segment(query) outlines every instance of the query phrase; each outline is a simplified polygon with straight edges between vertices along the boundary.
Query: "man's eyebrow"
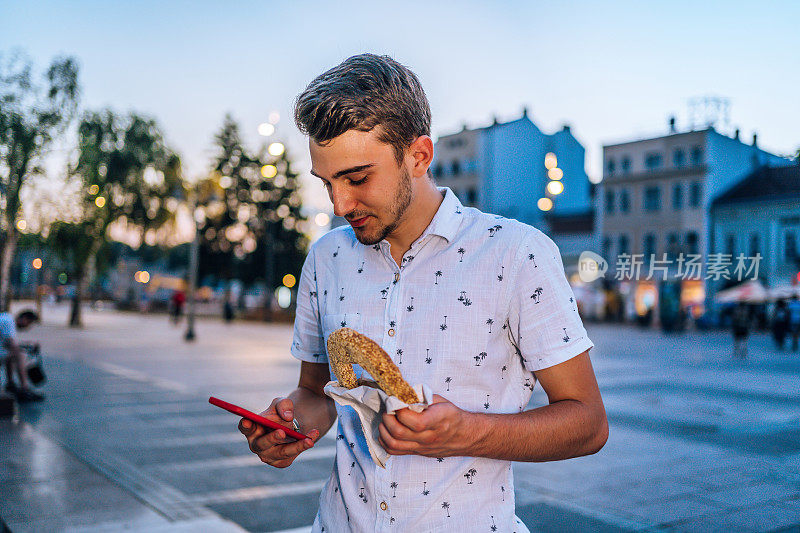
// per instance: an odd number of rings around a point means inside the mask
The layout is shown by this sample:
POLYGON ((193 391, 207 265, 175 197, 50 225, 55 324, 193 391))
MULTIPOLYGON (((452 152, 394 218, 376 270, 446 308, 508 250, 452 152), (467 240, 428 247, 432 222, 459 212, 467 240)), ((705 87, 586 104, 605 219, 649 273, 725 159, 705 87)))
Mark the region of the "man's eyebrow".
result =
MULTIPOLYGON (((331 179, 335 179, 339 178, 339 177, 369 169, 375 166, 374 162, 369 164, 360 165, 345 169, 339 171, 334 174, 331 179)), ((309 171, 313 175, 319 178, 323 179, 322 176, 318 175, 313 169, 309 171)))

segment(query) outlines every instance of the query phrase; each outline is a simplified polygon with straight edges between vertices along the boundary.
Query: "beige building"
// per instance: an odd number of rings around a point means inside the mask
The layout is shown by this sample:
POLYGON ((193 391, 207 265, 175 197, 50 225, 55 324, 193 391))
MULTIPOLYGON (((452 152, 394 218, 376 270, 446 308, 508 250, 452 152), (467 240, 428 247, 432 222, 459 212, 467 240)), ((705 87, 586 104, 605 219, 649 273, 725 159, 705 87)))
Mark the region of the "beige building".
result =
MULTIPOLYGON (((606 279, 619 278, 620 254, 641 254, 641 271, 635 279, 622 285, 622 291, 627 299, 629 314, 642 314, 658 304, 659 280, 664 279, 664 271, 659 268, 650 269, 652 257, 665 263, 653 263, 653 267, 667 266, 669 278, 678 272, 680 254, 700 254, 703 267, 700 278, 704 278, 709 250, 710 223, 709 208, 714 199, 739 182, 761 165, 786 165, 788 160, 759 149, 754 135, 752 144, 741 143, 738 134, 730 138, 710 128, 700 131, 676 132, 660 137, 603 146, 604 177, 595 196, 596 226, 601 255, 608 260, 609 270, 606 279)), ((685 306, 694 304, 699 314, 706 297, 704 279, 682 282, 681 303, 685 306)))

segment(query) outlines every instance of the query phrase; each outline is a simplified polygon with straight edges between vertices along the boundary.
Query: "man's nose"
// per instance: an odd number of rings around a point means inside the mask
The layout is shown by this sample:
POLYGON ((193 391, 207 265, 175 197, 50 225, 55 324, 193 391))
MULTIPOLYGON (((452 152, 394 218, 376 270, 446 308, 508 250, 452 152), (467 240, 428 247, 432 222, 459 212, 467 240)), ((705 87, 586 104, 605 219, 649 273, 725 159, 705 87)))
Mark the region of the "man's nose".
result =
POLYGON ((335 187, 331 189, 331 198, 334 208, 334 213, 336 216, 343 217, 354 210, 357 204, 357 202, 351 193, 342 187, 335 187))

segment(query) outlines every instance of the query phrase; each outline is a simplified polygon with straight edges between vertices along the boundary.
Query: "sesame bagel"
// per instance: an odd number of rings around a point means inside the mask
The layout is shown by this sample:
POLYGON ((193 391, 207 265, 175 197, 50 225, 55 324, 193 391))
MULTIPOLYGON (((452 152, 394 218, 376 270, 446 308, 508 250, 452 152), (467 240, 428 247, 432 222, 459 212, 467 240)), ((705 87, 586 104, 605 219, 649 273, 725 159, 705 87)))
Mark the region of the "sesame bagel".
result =
POLYGON ((420 402, 415 391, 403 378, 399 369, 384 350, 373 340, 350 328, 340 328, 330 334, 327 343, 330 364, 341 386, 351 389, 357 387, 359 383, 353 370, 352 364, 358 364, 372 376, 383 391, 409 404, 420 402))

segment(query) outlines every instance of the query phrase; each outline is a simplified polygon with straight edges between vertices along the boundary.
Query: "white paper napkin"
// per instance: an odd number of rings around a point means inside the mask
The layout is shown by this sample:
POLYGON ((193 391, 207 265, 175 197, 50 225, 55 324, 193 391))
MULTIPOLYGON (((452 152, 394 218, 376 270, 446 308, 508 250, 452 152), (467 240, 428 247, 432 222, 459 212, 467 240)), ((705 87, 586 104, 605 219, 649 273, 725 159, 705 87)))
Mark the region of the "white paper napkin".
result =
POLYGON ((347 405, 353 407, 358 414, 371 456, 376 464, 383 468, 390 455, 379 443, 379 426, 381 422, 381 416, 385 413, 393 413, 398 410, 407 407, 416 412, 420 412, 433 402, 433 393, 427 384, 412 386, 418 397, 422 398, 422 402, 409 405, 395 396, 390 396, 375 384, 371 386, 368 382, 350 390, 340 386, 338 381, 329 381, 324 388, 324 393, 341 405, 347 405))

